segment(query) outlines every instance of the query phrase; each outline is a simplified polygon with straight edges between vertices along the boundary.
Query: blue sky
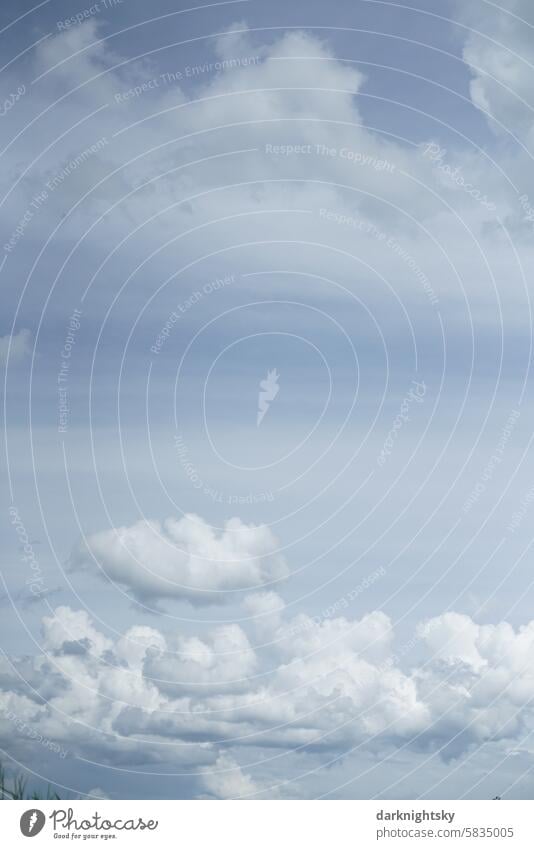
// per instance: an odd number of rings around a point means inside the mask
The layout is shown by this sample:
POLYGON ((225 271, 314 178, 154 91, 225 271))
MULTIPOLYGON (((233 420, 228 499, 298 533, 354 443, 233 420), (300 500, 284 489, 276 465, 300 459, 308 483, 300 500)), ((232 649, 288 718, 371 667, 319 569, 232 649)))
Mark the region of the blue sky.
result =
POLYGON ((2 59, 0 246, 0 360, 5 380, 1 604, 0 743, 6 768, 58 786, 61 796, 208 798, 532 798, 532 654, 530 515, 534 478, 530 453, 532 324, 529 288, 534 215, 531 9, 525 0, 477 4, 372 2, 298 3, 227 2, 190 8, 177 2, 69 4, 50 0, 39 5, 6 2, 0 12, 2 59))

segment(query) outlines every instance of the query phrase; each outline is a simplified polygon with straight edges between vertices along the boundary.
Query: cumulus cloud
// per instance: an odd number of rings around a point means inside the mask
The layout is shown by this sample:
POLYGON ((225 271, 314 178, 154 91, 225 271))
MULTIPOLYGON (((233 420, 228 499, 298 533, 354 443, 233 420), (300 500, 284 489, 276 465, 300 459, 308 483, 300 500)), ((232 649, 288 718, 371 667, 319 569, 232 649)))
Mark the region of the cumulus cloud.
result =
POLYGON ((111 646, 111 642, 95 629, 86 611, 74 611, 64 605, 56 608, 54 616, 44 618, 42 628, 45 648, 53 652, 64 650, 65 646, 73 646, 77 644, 82 644, 90 648, 92 653, 99 656, 111 646))
POLYGON ((427 667, 413 672, 421 697, 432 706, 433 724, 428 736, 442 741, 444 757, 456 757, 462 754, 466 746, 482 743, 488 741, 521 739, 522 735, 528 735, 533 717, 531 703, 534 693, 534 679, 531 659, 534 646, 534 621, 516 630, 508 623, 502 622, 496 625, 479 625, 466 615, 447 613, 430 621, 420 628, 420 634, 431 660, 427 667))
POLYGON ((356 746, 376 753, 403 747, 416 751, 438 751, 444 759, 462 758, 471 747, 488 744, 517 748, 532 725, 534 621, 516 630, 510 624, 480 625, 467 616, 449 612, 419 624, 417 632, 422 658, 417 665, 402 664, 395 654, 392 622, 381 612, 371 612, 359 620, 336 618, 302 629, 302 615, 273 624, 269 653, 254 647, 243 628, 235 623, 216 627, 198 636, 166 635, 145 626, 135 626, 114 641, 100 633, 86 613, 61 607, 43 621, 45 655, 16 660, 28 683, 43 676, 44 669, 52 669, 57 680, 44 699, 8 677, 0 679, 0 734, 22 751, 27 741, 24 729, 39 726, 41 734, 75 754, 108 763, 178 764, 194 770, 196 794, 228 798, 256 796, 268 791, 261 769, 240 767, 244 752, 258 752, 257 765, 277 751, 281 754, 269 780, 283 779, 288 773, 284 761, 292 753, 311 756, 319 751, 341 754, 356 746), (66 653, 64 645, 85 640, 87 651, 66 653))
MULTIPOLYGON (((231 519, 219 533, 196 515, 143 522, 93 533, 72 552, 71 565, 120 584, 139 601, 186 600, 196 605, 233 601, 244 590, 243 620, 204 628, 198 633, 136 625, 115 638, 99 630, 87 612, 60 607, 42 623, 42 655, 0 660, 0 736, 25 763, 30 726, 78 756, 113 766, 160 765, 192 771, 193 793, 238 799, 265 792, 260 767, 241 766, 243 752, 258 754, 257 762, 278 757, 272 772, 286 778, 285 759, 327 752, 336 758, 357 747, 372 753, 406 749, 438 752, 445 758, 461 758, 472 747, 484 744, 516 747, 532 726, 534 622, 518 629, 508 624, 480 625, 467 616, 451 612, 419 624, 414 635, 421 661, 415 666, 396 656, 394 625, 381 610, 357 618, 329 618, 319 622, 304 613, 291 616, 269 584, 285 579, 289 570, 270 528, 231 519)), ((6 160, 4 190, 36 155, 49 147, 23 185, 30 198, 87 146, 87 124, 75 125, 93 111, 90 139, 106 138, 105 147, 72 172, 47 199, 47 218, 64 222, 56 238, 72 241, 79 225, 96 256, 154 215, 143 231, 142 250, 219 217, 225 219, 213 234, 210 250, 257 239, 272 242, 235 258, 236 271, 267 256, 272 267, 293 268, 288 238, 307 243, 296 259, 313 271, 354 285, 355 275, 344 250, 395 282, 396 291, 427 301, 412 268, 432 269, 432 284, 441 300, 458 295, 457 280, 465 281, 471 305, 488 280, 464 223, 479 235, 484 261, 507 286, 508 301, 514 300, 514 263, 506 249, 485 228, 491 216, 451 175, 462 168, 492 201, 502 197, 485 158, 458 150, 445 155, 447 171, 414 148, 366 129, 358 99, 366 80, 352 65, 338 61, 326 43, 302 31, 279 36, 267 47, 256 48, 251 35, 223 36, 215 45, 216 56, 259 54, 260 62, 199 79, 193 91, 159 82, 148 97, 115 98, 158 72, 141 62, 132 68, 103 43, 91 46, 98 33, 95 21, 48 39, 37 48, 35 70, 41 74, 59 61, 58 67, 40 80, 31 109, 58 105, 42 117, 39 134, 25 134, 6 160), (71 220, 67 210, 98 180, 104 180, 71 220), (117 207, 94 232, 87 224, 117 201, 117 207), (442 199, 463 216, 461 227, 442 205, 442 199), (201 167, 182 168, 189 158, 203 160, 201 167), (75 98, 62 96, 74 85, 82 85, 75 98), (105 174, 120 166, 120 174, 107 181, 105 174), (288 220, 279 209, 300 210, 288 220), (336 251, 313 248, 326 242, 336 251), (78 50, 78 60, 61 62, 78 50), (394 234, 400 250, 388 245, 394 234)), ((524 63, 496 44, 471 33, 464 54, 472 70, 471 100, 527 138, 532 119, 520 98, 509 101, 504 84, 528 100, 524 63)), ((513 34, 525 56, 529 50, 515 21, 495 14, 490 23, 495 35, 513 34)), ((3 223, 8 234, 24 210, 24 199, 13 193, 4 207, 3 223)), ((11 357, 22 359, 30 350, 31 335, 24 329, 12 339, 11 357)), ((362 264, 357 280, 367 304, 379 290, 362 264)), ((205 254, 205 230, 189 237, 186 247, 194 258, 205 254)), ((284 291, 301 283, 289 274, 283 280, 284 291)), ((20 100, 20 117, 29 107, 30 98, 20 100)), ((160 268, 145 280, 165 279, 160 268)), ((518 0, 509 6, 517 12, 527 7, 518 0)), ((0 341, 0 355, 5 361, 6 337, 0 341)), ((34 237, 27 229, 24 246, 34 237)))
POLYGON ((247 688, 249 684, 248 678, 257 668, 257 658, 247 636, 238 624, 227 624, 215 628, 204 640, 197 637, 179 637, 172 651, 163 652, 153 651, 145 664, 145 672, 150 678, 157 680, 158 688, 163 691, 175 694, 192 692, 205 693, 209 687, 211 691, 220 692, 224 689, 247 688))
POLYGON ((0 364, 4 365, 9 361, 12 365, 23 360, 31 354, 33 339, 31 330, 23 328, 16 334, 0 337, 0 364))
POLYGON ((244 610, 251 616, 251 626, 258 635, 268 636, 278 629, 281 624, 283 611, 285 606, 285 602, 277 593, 270 591, 254 593, 245 597, 243 604, 244 610))
POLYGON ((203 774, 203 783, 207 791, 217 799, 237 799, 247 797, 258 797, 261 789, 248 774, 244 772, 236 761, 226 754, 222 754, 217 759, 213 767, 205 770, 203 774))
POLYGON ((181 519, 169 518, 162 523, 158 521, 140 521, 129 527, 121 527, 92 534, 72 552, 71 565, 76 568, 98 569, 100 574, 126 587, 141 601, 149 599, 185 599, 196 605, 220 603, 230 600, 231 591, 251 588, 287 577, 288 569, 284 558, 276 552, 277 543, 270 529, 264 525, 246 525, 237 518, 229 519, 219 534, 199 516, 188 514, 181 519))

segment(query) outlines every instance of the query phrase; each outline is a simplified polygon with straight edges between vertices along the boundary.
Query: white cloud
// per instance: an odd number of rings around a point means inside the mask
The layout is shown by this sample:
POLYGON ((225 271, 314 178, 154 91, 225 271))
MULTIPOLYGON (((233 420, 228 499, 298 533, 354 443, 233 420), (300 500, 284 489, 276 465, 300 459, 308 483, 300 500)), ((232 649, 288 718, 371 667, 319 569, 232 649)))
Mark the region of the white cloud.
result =
MULTIPOLYGON (((77 58, 61 65, 39 82, 45 106, 74 83, 95 77, 93 82, 53 108, 54 121, 46 132, 54 135, 63 121, 70 127, 91 110, 109 104, 91 120, 91 139, 109 138, 109 144, 73 173, 47 201, 47 211, 62 216, 67 206, 116 167, 121 172, 98 187, 73 219, 65 219, 56 238, 73 239, 82 218, 84 228, 114 202, 121 200, 104 225, 89 232, 87 246, 100 250, 113 244, 154 215, 154 222, 143 227, 143 243, 153 249, 182 232, 194 231, 152 261, 163 278, 169 258, 174 272, 176 256, 183 257, 185 244, 193 257, 205 254, 206 230, 193 230, 213 219, 226 219, 209 231, 210 251, 256 240, 273 239, 267 248, 254 247, 255 267, 268 260, 274 266, 291 268, 295 250, 286 244, 289 224, 291 238, 311 246, 298 259, 311 271, 352 285, 357 273, 367 301, 379 296, 382 284, 360 262, 366 263, 387 281, 394 280, 397 293, 428 310, 427 298, 409 263, 414 263, 429 277, 440 300, 463 298, 455 272, 451 273, 447 253, 471 297, 492 299, 491 281, 470 236, 443 206, 450 203, 481 241, 484 254, 496 276, 507 275, 509 300, 515 298, 516 260, 506 247, 483 230, 493 216, 451 180, 443 181, 421 150, 367 129, 357 102, 366 80, 353 64, 338 61, 327 43, 303 31, 283 34, 268 46, 256 46, 254 33, 220 37, 213 45, 216 55, 259 55, 258 63, 201 76, 187 92, 180 82, 158 85, 147 93, 117 103, 114 96, 147 79, 160 79, 153 65, 141 62, 130 63, 112 54, 107 42, 88 47, 99 35, 98 22, 91 19, 71 33, 61 33, 45 41, 36 51, 37 70, 44 70, 75 49, 85 48, 77 58), (387 236, 399 240, 407 261, 378 239, 320 216, 321 208, 374 225, 387 236), (310 152, 290 155, 268 152, 266 145, 298 146, 310 152), (268 209, 300 209, 307 213, 266 215, 268 209), (203 160, 201 166, 181 167, 189 160, 203 160), (358 255, 354 263, 335 249, 358 255), (102 74, 102 69, 121 62, 121 67, 102 74), (114 131, 132 127, 113 140, 114 131), (317 144, 336 154, 317 152, 317 144), (376 162, 388 163, 393 167, 378 169, 376 162), (443 254, 433 241, 432 235, 443 245, 443 254), (312 248, 325 243, 333 249, 312 248)), ((457 150, 446 157, 452 169, 460 167, 466 180, 499 205, 510 189, 477 152, 457 150)), ((87 127, 82 126, 62 139, 32 170, 35 191, 86 146, 87 127)), ((231 255, 232 272, 248 267, 246 248, 231 255)), ((307 281, 307 298, 324 292, 324 285, 307 281)), ((24 161, 30 160, 38 139, 25 139, 24 161)), ((302 289, 302 280, 288 278, 283 286, 302 289)), ((211 260, 216 274, 220 272, 221 257, 211 260)), ((340 296, 330 286, 328 297, 340 296)))
POLYGON ((9 355, 9 363, 12 365, 23 360, 31 354, 33 341, 32 332, 28 329, 21 329, 17 334, 0 337, 0 364, 5 365, 8 361, 9 355))
POLYGON ((226 754, 222 754, 217 759, 213 767, 207 768, 203 771, 203 783, 207 791, 218 799, 237 799, 245 797, 257 797, 261 790, 248 774, 244 773, 238 763, 226 754))
POLYGON ((285 604, 282 598, 275 592, 269 591, 254 593, 248 596, 243 601, 243 606, 252 619, 252 626, 257 634, 264 635, 269 635, 278 629, 281 624, 282 615, 285 604))
POLYGON ((62 607, 43 621, 44 642, 50 654, 26 661, 25 679, 41 679, 46 664, 57 678, 45 701, 2 677, 0 693, 0 736, 9 737, 11 750, 23 752, 26 741, 23 722, 76 755, 107 763, 179 764, 195 771, 196 794, 232 798, 266 794, 266 766, 275 752, 280 753, 268 771, 270 783, 287 778, 286 758, 329 752, 338 755, 357 747, 376 753, 407 747, 413 751, 439 751, 444 759, 463 757, 470 748, 484 744, 519 748, 532 727, 534 686, 530 663, 534 646, 534 621, 517 630, 507 623, 479 625, 466 615, 447 613, 421 624, 417 632, 422 656, 419 665, 402 667, 396 656, 391 622, 382 612, 371 612, 360 620, 330 619, 301 632, 298 639, 287 636, 302 624, 302 616, 286 619, 272 631, 269 653, 255 648, 239 624, 219 626, 199 636, 165 636, 156 630, 138 625, 113 642, 99 632, 85 612, 62 607), (255 767, 239 767, 244 750, 256 752, 255 767), (68 650, 85 639, 85 651, 68 650))
POLYGON ((110 798, 108 794, 98 786, 87 791, 86 795, 90 797, 104 800, 110 798))
POLYGON ((276 553, 277 542, 266 525, 246 525, 236 518, 227 521, 219 534, 198 516, 188 514, 181 519, 170 518, 161 523, 157 521, 140 521, 129 527, 122 527, 92 534, 74 551, 71 566, 100 570, 102 575, 127 587, 139 600, 173 598, 186 599, 195 605, 230 602, 231 591, 251 588, 287 577, 288 569, 284 558, 276 553))
POLYGON ((74 611, 64 605, 55 609, 54 617, 44 617, 43 622, 43 628, 44 646, 47 650, 54 651, 64 650, 66 644, 67 648, 74 648, 76 643, 82 643, 94 654, 98 656, 111 647, 111 642, 95 629, 86 611, 74 611))
POLYGON ((532 36, 532 4, 527 0, 507 0, 498 4, 485 4, 482 22, 474 7, 467 4, 461 9, 461 16, 472 28, 464 46, 463 58, 470 67, 473 77, 470 87, 471 98, 474 104, 497 120, 498 124, 490 120, 490 127, 500 134, 509 132, 532 141, 531 132, 534 125, 534 101, 532 97, 532 77, 534 62, 534 50, 532 36))
POLYGON ((166 651, 167 643, 162 634, 155 629, 145 626, 134 626, 127 631, 118 641, 115 648, 115 653, 120 660, 125 662, 131 668, 142 668, 146 656, 149 649, 156 651, 166 651))
MULTIPOLYGON (((276 753, 278 777, 286 777, 285 758, 329 750, 335 757, 357 746, 371 752, 393 751, 400 746, 461 758, 472 745, 519 745, 532 726, 534 622, 518 630, 506 623, 481 626, 468 617, 450 612, 420 625, 416 632, 422 663, 414 668, 396 658, 392 621, 379 610, 358 619, 332 618, 317 623, 304 612, 291 617, 277 594, 260 586, 287 577, 288 569, 270 529, 231 520, 220 534, 195 515, 183 518, 141 522, 92 534, 73 553, 72 564, 116 581, 140 600, 185 599, 196 605, 235 600, 237 590, 253 590, 242 603, 247 619, 194 633, 166 633, 138 624, 115 640, 99 631, 87 613, 62 607, 43 621, 43 656, 16 659, 17 676, 7 662, 0 664, 0 707, 37 726, 77 755, 113 765, 163 764, 193 770, 198 792, 233 799, 262 792, 261 766, 241 768, 237 752, 255 750, 259 764, 276 753)), ((175 85, 116 106, 113 95, 157 72, 140 64, 104 74, 75 97, 62 100, 39 134, 26 134, 4 169, 5 186, 62 129, 104 104, 109 104, 91 123, 91 141, 150 116, 87 162, 48 198, 47 216, 60 215, 95 181, 130 158, 154 150, 98 189, 72 222, 66 219, 58 238, 67 238, 137 185, 187 161, 246 148, 251 152, 204 162, 201 167, 173 172, 123 202, 88 247, 104 247, 171 203, 206 191, 206 195, 178 205, 143 231, 143 248, 219 216, 251 214, 220 226, 210 237, 210 250, 256 238, 324 242, 353 253, 394 282, 397 292, 425 298, 404 260, 376 237, 320 216, 320 208, 374 223, 381 234, 396 236, 409 257, 431 276, 440 300, 459 294, 449 258, 466 285, 469 298, 482 292, 489 280, 467 234, 441 206, 440 198, 451 204, 480 238, 484 260, 507 286, 507 303, 513 302, 515 265, 488 225, 488 214, 417 151, 364 129, 356 96, 366 82, 353 66, 337 61, 326 44, 304 33, 291 33, 260 49, 261 63, 200 80, 195 104, 175 85), (394 163, 393 172, 316 151, 317 144, 394 163), (266 153, 265 144, 310 146, 312 153, 293 155, 266 153), (264 210, 298 206, 307 212, 300 217, 265 219, 264 210), (446 258, 416 224, 402 216, 407 209, 443 244, 446 258), (218 186, 249 181, 255 183, 218 192, 218 186), (167 145, 173 138, 194 133, 194 138, 167 145), (319 77, 322 90, 310 90, 319 77)), ((464 55, 473 68, 472 99, 528 138, 531 113, 474 66, 478 64, 529 98, 523 63, 473 34, 464 55)), ((101 44, 44 78, 38 87, 42 107, 117 59, 101 44)), ((55 144, 23 184, 31 194, 87 144, 87 125, 55 144)), ((92 23, 46 41, 37 51, 37 70, 41 72, 74 49, 85 49, 98 32, 92 23)), ((451 168, 462 167, 491 200, 506 199, 483 157, 458 150, 447 155, 451 168)), ((345 256, 309 247, 299 253, 313 271, 353 284, 355 275, 345 256)), ((284 244, 252 249, 258 268, 264 255, 274 267, 291 268, 291 249, 284 244)), ((223 37, 214 47, 218 56, 256 53, 252 37, 245 33, 232 41, 223 37)), ((25 733, 0 711, 0 735, 24 753, 25 733)), ((31 335, 25 329, 13 338, 11 355, 21 360, 30 350, 31 335)), ((362 268, 356 281, 367 304, 377 291, 362 268)), ((187 239, 193 257, 205 250, 206 234, 202 232, 187 239)), ((508 31, 526 52, 519 29, 509 20, 508 31)), ((7 203, 4 223, 19 220, 7 203)), ((0 357, 8 349, 0 339, 0 357)), ((503 30, 498 16, 494 33, 503 30)), ((159 272, 145 279, 164 279, 159 272)))
POLYGON ((176 695, 193 691, 200 695, 214 691, 221 692, 224 688, 237 689, 250 686, 248 677, 256 671, 257 659, 247 636, 238 624, 226 624, 215 628, 204 640, 197 637, 179 637, 173 650, 165 653, 152 651, 145 665, 145 672, 149 678, 156 680, 159 689, 176 695))

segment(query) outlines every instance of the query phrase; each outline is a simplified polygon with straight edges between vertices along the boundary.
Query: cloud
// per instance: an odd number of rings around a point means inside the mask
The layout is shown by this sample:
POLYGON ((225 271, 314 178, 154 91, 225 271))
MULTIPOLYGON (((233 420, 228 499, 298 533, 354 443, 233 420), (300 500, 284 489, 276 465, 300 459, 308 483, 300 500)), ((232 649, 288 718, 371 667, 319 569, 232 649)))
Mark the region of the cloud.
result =
POLYGON ((111 797, 103 790, 99 787, 95 787, 88 790, 86 795, 93 798, 104 800, 111 797))
MULTIPOLYGON (((328 43, 304 31, 283 34, 268 45, 257 45, 257 36, 238 23, 239 35, 222 35, 202 48, 216 56, 258 56, 258 62, 200 75, 186 86, 182 80, 164 83, 153 64, 114 55, 108 42, 99 41, 100 25, 94 18, 71 32, 59 33, 37 47, 35 65, 40 73, 78 49, 84 52, 56 67, 40 81, 41 108, 56 102, 58 95, 91 78, 72 98, 62 98, 44 119, 43 138, 57 138, 58 126, 73 128, 36 163, 26 184, 35 192, 87 147, 87 125, 74 126, 92 110, 99 110, 90 121, 91 140, 108 139, 106 146, 76 169, 47 200, 47 214, 63 221, 55 240, 86 234, 79 250, 105 251, 142 226, 143 244, 157 249, 170 240, 169 247, 149 261, 155 277, 164 279, 170 265, 175 273, 177 258, 204 256, 207 222, 221 220, 209 229, 211 271, 221 273, 221 263, 230 262, 236 274, 248 269, 251 254, 256 265, 292 269, 296 251, 287 241, 288 228, 294 243, 306 242, 306 250, 299 249, 297 267, 351 286, 357 273, 367 303, 388 293, 384 281, 395 280, 395 290, 405 302, 428 309, 428 298, 414 267, 429 279, 440 302, 464 298, 457 281, 465 282, 469 298, 492 299, 490 279, 471 236, 447 209, 449 203, 477 236, 494 275, 516 280, 516 257, 482 231, 494 216, 451 179, 442 180, 435 165, 421 154, 422 147, 403 145, 390 136, 367 129, 358 98, 365 88, 365 77, 350 63, 339 61, 328 43), (116 102, 116 97, 147 81, 157 81, 151 90, 116 102), (96 187, 73 217, 63 215, 92 185, 96 187), (106 213, 104 225, 91 228, 97 216, 106 213), (399 242, 399 250, 387 246, 390 238, 399 242), (238 243, 240 250, 217 254, 238 243), (246 249, 246 242, 269 242, 246 249), (321 210, 338 216, 327 220, 321 210)), ((497 204, 508 196, 509 187, 496 178, 489 162, 467 146, 447 155, 447 166, 497 204)), ((25 135, 6 174, 6 191, 11 171, 35 157, 37 140, 25 135)), ((325 293, 325 284, 309 279, 305 292, 310 300, 325 293)), ((284 291, 302 289, 302 279, 290 276, 283 280, 284 291)), ((120 253, 136 252, 135 239, 128 238, 120 253)), ((328 287, 328 298, 341 297, 336 287, 328 287)), ((14 210, 7 210, 10 220, 18 218, 14 210)), ((517 297, 509 286, 508 300, 517 297)), ((127 302, 120 313, 127 319, 127 302)), ((428 123, 428 136, 436 125, 428 123)))
POLYGON ((276 553, 277 543, 271 531, 264 525, 246 525, 237 518, 228 520, 219 534, 201 518, 192 514, 188 514, 181 519, 169 518, 162 523, 158 521, 140 521, 129 527, 122 527, 92 534, 76 548, 71 559, 71 567, 90 569, 126 587, 141 601, 153 599, 185 599, 197 605, 229 602, 233 591, 253 588, 272 581, 279 581, 287 577, 288 569, 284 558, 276 553))
POLYGON ((101 656, 105 650, 111 648, 111 642, 95 629, 86 611, 73 611, 64 605, 55 609, 54 617, 44 617, 43 622, 44 647, 52 652, 64 650, 65 646, 71 646, 75 643, 83 643, 90 648, 92 653, 101 656))
POLYGON ((0 364, 3 365, 7 364, 9 355, 9 363, 12 365, 21 361, 31 354, 33 341, 32 332, 28 329, 21 329, 17 334, 0 337, 0 364))
POLYGON ((155 651, 151 652, 144 667, 145 674, 152 679, 157 680, 157 686, 161 691, 176 695, 183 693, 197 692, 201 694, 247 688, 249 684, 249 676, 256 672, 257 658, 245 632, 236 624, 226 624, 215 628, 204 640, 197 637, 179 637, 172 651, 163 652, 155 651))
POLYGON ((235 799, 257 796, 261 793, 261 789, 248 774, 244 773, 238 763, 226 754, 222 754, 217 759, 213 767, 203 771, 203 783, 207 791, 218 799, 235 799))
POLYGON ((463 6, 460 17, 473 27, 467 38, 463 51, 463 58, 471 70, 470 96, 474 104, 488 114, 489 124, 500 136, 508 131, 532 142, 532 130, 534 126, 534 103, 532 99, 532 69, 534 62, 534 52, 532 36, 532 4, 527 0, 508 0, 497 5, 486 4, 482 28, 474 7, 463 6))
POLYGON ((420 623, 416 632, 420 648, 420 662, 412 666, 397 659, 391 620, 378 610, 358 620, 330 619, 302 630, 302 614, 272 627, 270 648, 266 652, 254 646, 240 624, 221 625, 198 636, 162 633, 146 626, 135 626, 113 641, 99 632, 86 612, 61 607, 43 621, 44 655, 14 661, 27 683, 54 675, 57 681, 39 699, 9 676, 0 678, 0 735, 15 756, 24 754, 28 728, 39 727, 41 735, 75 754, 101 763, 179 765, 193 770, 195 793, 224 799, 268 794, 266 781, 281 782, 288 776, 287 758, 329 753, 336 757, 355 748, 384 753, 403 749, 419 752, 437 751, 444 760, 459 759, 481 744, 520 748, 534 721, 531 659, 534 648, 534 621, 516 630, 509 624, 480 625, 467 616, 451 612, 420 623), (256 752, 255 767, 240 767, 243 753, 256 752), (87 651, 67 652, 64 647, 85 639, 87 651), (273 751, 279 754, 267 772, 260 765, 271 761, 273 751), (296 627, 301 627, 299 639, 294 637, 296 627))
POLYGON ((253 630, 262 637, 267 637, 278 630, 282 622, 282 616, 285 604, 282 598, 276 593, 271 591, 265 592, 257 592, 245 597, 243 601, 243 608, 251 616, 253 630))
MULTIPOLYGON (((232 602, 245 590, 242 621, 180 630, 174 621, 166 633, 139 623, 120 635, 103 633, 87 613, 62 606, 43 620, 42 654, 0 661, 0 736, 23 764, 32 758, 23 723, 40 729, 77 756, 115 767, 191 770, 191 792, 233 799, 265 792, 265 773, 286 780, 289 760, 308 770, 317 753, 340 759, 355 749, 372 754, 403 751, 439 753, 443 758, 463 758, 474 746, 519 746, 533 725, 531 659, 534 622, 518 629, 507 623, 481 625, 463 614, 449 613, 419 624, 414 632, 418 664, 397 656, 394 625, 383 611, 371 611, 357 619, 337 617, 318 622, 304 612, 292 616, 269 586, 290 573, 270 529, 232 518, 220 533, 191 513, 183 518, 144 521, 91 534, 72 554, 71 565, 116 582, 141 602, 184 600, 196 605, 232 602)), ((249 33, 215 42, 216 56, 259 53, 260 62, 198 79, 192 88, 159 84, 147 95, 116 102, 115 96, 159 72, 141 62, 108 70, 117 60, 105 43, 89 47, 99 31, 90 23, 49 39, 38 48, 35 71, 42 72, 76 49, 84 52, 40 80, 29 116, 62 98, 39 122, 39 133, 25 133, 5 157, 4 188, 42 151, 43 155, 22 185, 6 200, 3 225, 9 235, 33 194, 94 140, 105 137, 109 142, 52 190, 41 214, 62 227, 55 238, 73 244, 81 232, 88 234, 80 249, 95 259, 152 216, 140 235, 121 246, 129 269, 168 239, 221 217, 220 225, 192 233, 146 267, 117 312, 129 326, 129 310, 146 303, 146 291, 192 257, 257 240, 269 243, 232 253, 236 272, 252 267, 307 269, 351 285, 367 305, 382 292, 375 270, 403 297, 431 309, 412 267, 431 273, 441 304, 460 296, 458 281, 465 283, 469 304, 491 290, 488 269, 507 284, 507 306, 515 302, 515 259, 488 227, 492 217, 450 175, 459 170, 491 200, 507 201, 484 156, 460 148, 445 154, 447 169, 440 170, 418 148, 366 129, 358 95, 364 92, 365 79, 352 65, 338 61, 328 44, 304 32, 287 34, 258 49, 249 33), (103 182, 71 217, 66 213, 94 183, 127 162, 121 174, 103 182), (89 225, 114 203, 118 205, 93 232, 89 225), (93 76, 95 81, 70 98, 62 95, 93 76), (479 256, 463 223, 481 239, 479 256), (357 274, 345 252, 357 254, 357 274), (91 123, 75 124, 99 108, 91 123), (463 216, 459 223, 443 202, 463 216), (395 235, 399 251, 388 243, 395 235)), ((528 139, 532 119, 519 100, 509 100, 499 79, 529 97, 522 62, 472 33, 464 51, 473 73, 472 99, 528 139)), ((27 356, 31 336, 26 329, 13 338, 11 356, 27 356)), ((28 228, 7 261, 15 264, 32 244, 34 230, 28 228)), ((491 17, 495 34, 511 33, 522 50, 520 28, 491 17)), ((113 297, 112 283, 125 275, 110 273, 111 284, 97 286, 91 297, 113 297)), ((303 291, 301 279, 288 273, 278 285, 303 291)), ((259 289, 262 298, 277 290, 267 279, 259 289)), ((31 106, 28 97, 19 101, 18 121, 31 106)), ((310 302, 319 291, 315 282, 304 289, 310 302)), ((72 276, 72 286, 87 284, 86 273, 72 276)), ((195 268, 180 286, 194 288, 195 268)), ((525 260, 532 260, 532 245, 526 245, 525 260)))

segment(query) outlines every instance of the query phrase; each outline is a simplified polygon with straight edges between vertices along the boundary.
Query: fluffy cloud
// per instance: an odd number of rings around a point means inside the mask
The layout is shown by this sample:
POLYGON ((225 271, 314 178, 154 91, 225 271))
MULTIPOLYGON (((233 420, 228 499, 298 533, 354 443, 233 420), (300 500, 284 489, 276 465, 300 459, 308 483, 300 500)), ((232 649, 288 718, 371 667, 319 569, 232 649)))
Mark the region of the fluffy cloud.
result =
POLYGON ((248 797, 258 797, 261 791, 257 784, 248 774, 244 773, 238 763, 226 754, 218 756, 213 768, 204 770, 203 782, 208 793, 219 799, 236 799, 248 797))
POLYGON ((77 645, 90 651, 97 656, 101 656, 105 650, 110 648, 111 642, 95 629, 86 611, 72 611, 69 607, 61 606, 56 609, 53 617, 44 617, 43 622, 43 629, 44 647, 53 652, 65 651, 75 654, 77 645))
POLYGON ((248 677, 255 672, 257 665, 257 658, 246 635, 238 624, 228 624, 217 627, 206 638, 190 637, 179 637, 172 651, 164 652, 152 652, 145 666, 145 672, 152 679, 156 680, 160 690, 174 694, 187 693, 193 691, 199 694, 214 691, 220 692, 225 689, 245 688, 249 686, 248 677))
POLYGON ((219 534, 198 516, 188 514, 181 519, 170 518, 161 523, 157 521, 140 521, 129 527, 122 527, 92 534, 74 551, 71 561, 73 568, 100 569, 102 575, 125 586, 140 600, 174 598, 185 599, 197 605, 229 602, 232 591, 248 589, 287 577, 288 569, 284 558, 276 552, 277 543, 270 529, 264 525, 246 525, 236 518, 229 520, 219 534))
POLYGON ((445 759, 462 757, 470 748, 486 743, 517 747, 532 726, 534 621, 517 630, 507 623, 479 625, 467 616, 449 612, 419 625, 417 635, 423 657, 419 665, 402 667, 395 655, 392 622, 381 612, 369 613, 360 620, 338 618, 316 623, 294 616, 272 627, 269 652, 255 648, 239 624, 218 626, 199 637, 164 635, 152 628, 137 625, 113 642, 98 631, 86 613, 62 607, 43 621, 44 655, 15 661, 29 683, 52 669, 57 681, 44 696, 3 676, 0 692, 0 731, 23 755, 28 728, 39 727, 41 734, 70 752, 105 763, 179 765, 194 771, 196 794, 228 798, 258 796, 267 792, 262 763, 278 750, 277 767, 270 780, 287 776, 284 760, 293 753, 311 757, 318 752, 345 753, 355 747, 384 752, 405 746, 414 751, 438 751, 445 759), (244 752, 258 752, 256 769, 239 766, 244 752), (67 650, 83 641, 84 651, 67 650))

